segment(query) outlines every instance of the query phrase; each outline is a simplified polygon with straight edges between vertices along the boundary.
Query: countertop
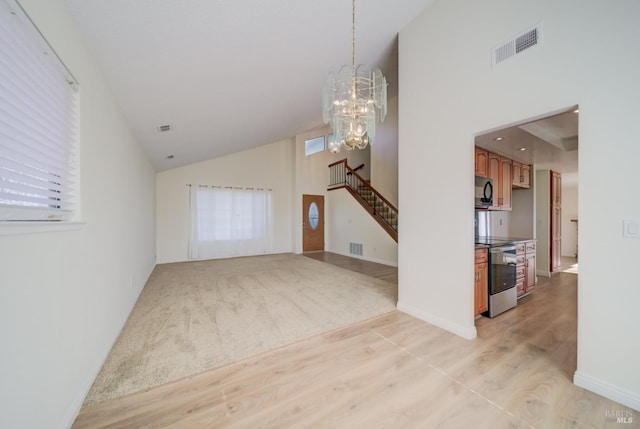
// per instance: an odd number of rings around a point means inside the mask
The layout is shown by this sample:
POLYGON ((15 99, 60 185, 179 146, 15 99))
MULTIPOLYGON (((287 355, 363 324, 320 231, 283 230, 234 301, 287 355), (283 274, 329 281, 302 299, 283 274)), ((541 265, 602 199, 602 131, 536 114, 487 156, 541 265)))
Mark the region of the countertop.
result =
POLYGON ((475 248, 487 248, 500 246, 513 244, 521 242, 530 242, 536 240, 532 238, 512 237, 481 236, 483 237, 475 237, 475 248))

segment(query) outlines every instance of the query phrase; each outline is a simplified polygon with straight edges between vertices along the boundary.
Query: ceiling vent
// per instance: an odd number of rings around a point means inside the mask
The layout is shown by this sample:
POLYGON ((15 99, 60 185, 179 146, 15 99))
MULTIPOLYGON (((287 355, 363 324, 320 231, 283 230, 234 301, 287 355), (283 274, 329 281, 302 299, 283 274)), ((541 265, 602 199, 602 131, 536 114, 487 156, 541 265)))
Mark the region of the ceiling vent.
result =
POLYGON ((542 27, 540 23, 534 27, 522 33, 508 41, 493 49, 492 56, 492 65, 494 66, 515 56, 534 46, 542 45, 542 27))
POLYGON ((160 132, 161 133, 170 131, 172 129, 171 125, 162 125, 157 127, 158 132, 160 132))

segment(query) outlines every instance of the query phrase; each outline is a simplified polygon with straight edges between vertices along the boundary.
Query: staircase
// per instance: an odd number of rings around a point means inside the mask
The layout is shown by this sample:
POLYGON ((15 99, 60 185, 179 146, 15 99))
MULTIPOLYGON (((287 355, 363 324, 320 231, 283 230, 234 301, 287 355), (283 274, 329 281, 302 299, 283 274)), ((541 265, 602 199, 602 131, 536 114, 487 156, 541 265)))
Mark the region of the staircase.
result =
POLYGON ((334 190, 344 188, 353 196, 396 242, 398 242, 398 209, 389 202, 352 168, 347 163, 347 159, 343 159, 329 165, 330 173, 330 182, 327 190, 334 190))

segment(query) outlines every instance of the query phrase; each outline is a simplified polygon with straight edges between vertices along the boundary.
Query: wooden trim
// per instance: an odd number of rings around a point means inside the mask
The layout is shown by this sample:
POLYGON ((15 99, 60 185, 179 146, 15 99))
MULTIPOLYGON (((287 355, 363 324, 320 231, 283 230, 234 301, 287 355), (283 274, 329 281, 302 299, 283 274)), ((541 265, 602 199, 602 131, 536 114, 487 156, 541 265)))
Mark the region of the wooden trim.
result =
POLYGON ((328 165, 328 167, 330 167, 343 163, 346 165, 347 165, 347 158, 344 158, 344 159, 337 161, 328 165))
POLYGON ((352 173, 355 176, 370 190, 381 200, 385 202, 385 204, 389 206, 391 209, 397 213, 399 212, 398 209, 385 198, 372 186, 371 187, 370 183, 363 178, 356 172, 350 167, 346 164, 346 169, 352 173))
POLYGON ((396 243, 398 242, 398 232, 393 229, 366 201, 365 199, 361 197, 358 193, 349 186, 345 186, 345 188, 361 205, 386 232, 393 238, 396 243))
POLYGON ((348 188, 348 186, 343 184, 333 187, 329 188, 327 188, 327 191, 331 191, 339 189, 348 188))

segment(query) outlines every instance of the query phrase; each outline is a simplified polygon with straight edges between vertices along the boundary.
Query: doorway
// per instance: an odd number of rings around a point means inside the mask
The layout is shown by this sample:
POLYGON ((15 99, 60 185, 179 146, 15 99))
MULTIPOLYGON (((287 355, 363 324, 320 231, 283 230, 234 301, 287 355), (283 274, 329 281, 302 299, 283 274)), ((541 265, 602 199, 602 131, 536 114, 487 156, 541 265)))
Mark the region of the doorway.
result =
POLYGON ((303 194, 302 238, 303 244, 302 248, 303 252, 320 251, 324 251, 324 196, 320 195, 311 195, 303 194))
POLYGON ((493 236, 536 238, 536 275, 547 277, 561 269, 561 256, 575 255, 577 246, 578 194, 578 158, 579 148, 578 135, 579 107, 575 105, 481 133, 475 136, 475 145, 498 156, 513 160, 511 173, 520 173, 513 176, 511 199, 506 201, 505 209, 492 211, 494 219, 493 236), (527 176, 531 181, 529 189, 517 183, 516 176, 527 176), (522 166, 530 166, 530 173, 522 175, 522 166))

